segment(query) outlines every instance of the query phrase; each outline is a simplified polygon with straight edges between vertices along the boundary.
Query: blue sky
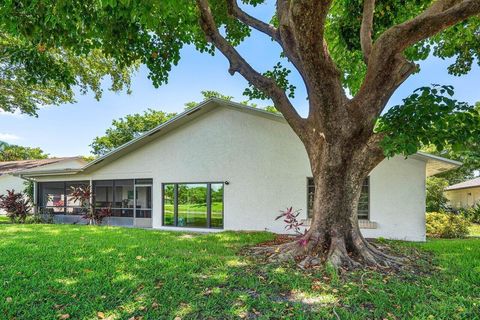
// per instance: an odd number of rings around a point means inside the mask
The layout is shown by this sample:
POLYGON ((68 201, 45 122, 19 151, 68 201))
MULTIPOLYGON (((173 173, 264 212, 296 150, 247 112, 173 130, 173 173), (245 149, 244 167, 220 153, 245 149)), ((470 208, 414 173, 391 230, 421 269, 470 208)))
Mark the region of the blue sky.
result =
MULTIPOLYGON (((40 147, 52 156, 88 155, 90 151, 89 145, 96 136, 102 135, 113 119, 152 108, 169 112, 182 112, 185 102, 201 100, 200 90, 215 90, 227 95, 233 96, 236 101, 246 100, 241 94, 248 83, 239 75, 231 76, 227 72, 228 64, 225 58, 218 54, 214 57, 196 52, 192 47, 185 47, 182 52, 182 61, 171 71, 169 83, 155 89, 147 77, 149 71, 143 67, 134 75, 131 96, 124 93, 113 93, 107 90, 109 81, 104 83, 105 91, 102 99, 97 102, 91 94, 77 96, 77 103, 43 108, 38 112, 38 118, 0 113, 0 140, 27 146, 40 147)), ((416 88, 434 83, 454 85, 457 100, 473 103, 480 100, 480 69, 476 65, 468 75, 461 77, 454 77, 447 74, 448 62, 432 57, 421 63, 422 71, 408 79, 395 94, 389 102, 389 106, 401 103, 401 99, 407 96, 416 88)), ((240 46, 240 50, 252 65, 262 71, 269 69, 278 61, 279 53, 278 47, 262 35, 255 33, 250 39, 240 46)), ((294 104, 302 115, 306 114, 307 107, 304 90, 298 75, 293 74, 290 81, 298 87, 294 104)), ((260 17, 266 17, 268 7, 255 8, 255 13, 260 17)), ((258 105, 269 105, 266 101, 260 101, 258 105)))

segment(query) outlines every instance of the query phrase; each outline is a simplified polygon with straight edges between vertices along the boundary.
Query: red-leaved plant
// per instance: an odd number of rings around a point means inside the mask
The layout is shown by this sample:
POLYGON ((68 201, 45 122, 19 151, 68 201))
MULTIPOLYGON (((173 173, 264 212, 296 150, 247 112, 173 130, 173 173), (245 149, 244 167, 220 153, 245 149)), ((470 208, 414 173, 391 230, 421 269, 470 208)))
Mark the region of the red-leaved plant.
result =
POLYGON ((90 200, 94 196, 89 185, 79 185, 81 186, 71 187, 70 195, 76 203, 78 201, 83 208, 84 213, 85 214, 81 217, 89 221, 89 224, 101 224, 105 218, 112 215, 112 211, 110 207, 96 209, 94 205, 90 200))
POLYGON ((285 210, 281 210, 279 215, 275 220, 283 219, 286 225, 285 228, 288 232, 288 230, 292 230, 298 235, 304 235, 301 231, 301 227, 303 226, 303 222, 299 222, 297 218, 300 214, 300 210, 293 210, 293 207, 290 207, 285 210))
POLYGON ((97 224, 101 224, 105 218, 109 217, 112 215, 112 211, 111 207, 106 207, 96 210, 94 217, 95 220, 97 224))
POLYGON ((21 193, 17 193, 13 190, 7 190, 7 195, 0 195, 0 209, 4 209, 12 222, 24 223, 28 215, 30 214, 32 207, 28 199, 25 195, 21 193))
POLYGON ((298 221, 298 217, 301 211, 300 209, 294 211, 293 207, 290 207, 285 210, 281 210, 279 216, 275 220, 283 219, 285 223, 285 228, 288 232, 288 230, 293 230, 299 238, 298 241, 300 245, 305 246, 308 244, 308 240, 305 236, 306 230, 302 233, 301 229, 303 225, 303 222, 298 221))

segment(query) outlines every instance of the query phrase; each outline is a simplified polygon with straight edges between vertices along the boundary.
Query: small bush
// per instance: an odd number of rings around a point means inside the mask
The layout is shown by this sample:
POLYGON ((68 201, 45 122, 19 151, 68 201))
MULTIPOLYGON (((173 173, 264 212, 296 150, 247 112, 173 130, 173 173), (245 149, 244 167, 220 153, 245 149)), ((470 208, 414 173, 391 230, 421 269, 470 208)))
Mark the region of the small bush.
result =
POLYGON ((25 223, 30 224, 53 224, 54 222, 54 214, 52 209, 50 208, 42 208, 44 209, 40 209, 40 211, 35 213, 26 219, 25 223))
POLYGON ((466 208, 459 209, 458 212, 462 215, 468 220, 472 223, 475 223, 480 224, 480 203, 476 203, 476 204, 470 207, 466 208))
POLYGON ((426 228, 427 236, 431 237, 442 238, 459 238, 464 237, 468 235, 470 223, 466 218, 461 215, 457 214, 438 212, 431 212, 426 214, 426 228))

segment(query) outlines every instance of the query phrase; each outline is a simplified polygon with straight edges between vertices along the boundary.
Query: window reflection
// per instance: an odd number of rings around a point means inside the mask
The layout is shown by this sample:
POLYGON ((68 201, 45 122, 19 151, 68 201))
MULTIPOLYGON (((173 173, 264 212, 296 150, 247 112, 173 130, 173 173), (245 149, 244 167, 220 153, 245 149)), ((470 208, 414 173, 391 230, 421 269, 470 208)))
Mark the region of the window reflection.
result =
POLYGON ((163 184, 163 226, 169 226, 207 228, 223 228, 223 199, 224 187, 223 183, 181 183, 179 184, 163 184))
POLYGON ((223 201, 224 187, 223 183, 219 184, 211 184, 211 227, 216 228, 223 228, 223 201))
POLYGON ((207 184, 178 184, 178 226, 183 227, 207 227, 207 184))
POLYGON ((163 224, 166 226, 172 226, 175 224, 174 217, 174 199, 175 185, 173 184, 166 184, 165 186, 164 184, 163 199, 163 224))

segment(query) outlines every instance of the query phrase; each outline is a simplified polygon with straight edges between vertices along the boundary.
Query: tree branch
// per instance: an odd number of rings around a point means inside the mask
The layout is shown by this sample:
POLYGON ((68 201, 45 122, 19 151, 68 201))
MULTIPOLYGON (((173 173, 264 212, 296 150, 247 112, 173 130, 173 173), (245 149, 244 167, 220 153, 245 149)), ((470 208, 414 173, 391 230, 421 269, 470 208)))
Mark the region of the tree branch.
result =
POLYGON ((259 89, 265 92, 273 101, 276 107, 283 115, 292 128, 301 139, 304 135, 305 120, 297 112, 286 95, 283 89, 280 88, 274 80, 266 77, 255 70, 251 66, 220 33, 216 25, 207 0, 196 0, 200 16, 199 23, 208 41, 214 44, 217 49, 227 58, 230 64, 229 73, 233 75, 236 72, 240 73, 244 78, 259 89))
POLYGON ((280 38, 278 34, 278 30, 273 26, 260 20, 255 18, 242 10, 238 5, 237 0, 227 0, 229 14, 236 18, 240 21, 249 26, 269 36, 278 42, 280 42, 280 38))
POLYGON ((377 42, 379 47, 384 48, 388 45, 391 51, 399 53, 414 44, 418 42, 434 35, 449 27, 454 25, 472 16, 480 14, 480 0, 438 0, 421 14, 414 18, 401 24, 392 27, 383 33, 377 42))
POLYGON ((367 121, 373 121, 381 112, 393 93, 417 68, 414 64, 406 60, 403 53, 405 49, 416 43, 434 35, 453 25, 480 13, 480 0, 438 0, 421 14, 410 20, 392 27, 383 33, 375 42, 370 53, 368 68, 364 81, 358 93, 350 102, 354 110, 363 107, 366 111, 356 110, 356 112, 368 113, 367 121))
POLYGON ((341 83, 341 74, 329 53, 327 44, 324 38, 326 20, 333 0, 314 1, 302 0, 277 0, 277 15, 279 22, 278 30, 282 41, 282 46, 286 55, 296 67, 303 79, 307 90, 310 108, 308 117, 317 121, 328 122, 327 116, 329 112, 326 106, 335 105, 343 105, 347 98, 341 83))
POLYGON ((361 47, 364 57, 365 63, 368 64, 368 60, 373 46, 372 42, 373 22, 373 18, 375 6, 375 0, 364 0, 364 5, 363 9, 362 22, 360 30, 360 41, 361 47))

